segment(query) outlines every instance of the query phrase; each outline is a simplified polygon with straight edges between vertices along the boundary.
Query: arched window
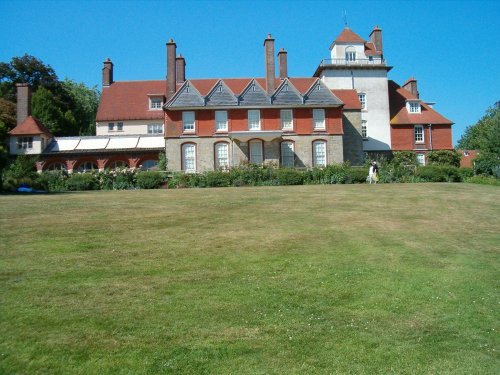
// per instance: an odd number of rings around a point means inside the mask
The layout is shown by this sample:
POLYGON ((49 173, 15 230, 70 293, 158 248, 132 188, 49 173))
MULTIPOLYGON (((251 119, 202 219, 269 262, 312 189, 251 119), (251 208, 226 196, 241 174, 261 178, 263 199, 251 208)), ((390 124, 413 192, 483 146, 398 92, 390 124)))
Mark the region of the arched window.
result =
POLYGON ((157 170, 158 168, 158 161, 156 160, 146 160, 142 162, 141 166, 141 170, 157 170))
POLYGON ((346 61, 350 62, 351 61, 355 61, 356 59, 356 52, 354 47, 352 46, 347 46, 345 50, 345 57, 346 61))
POLYGON ((214 154, 215 167, 216 169, 221 168, 227 168, 229 165, 229 147, 228 143, 224 142, 220 142, 215 144, 215 156, 214 154))
POLYGON ((327 162, 326 151, 326 141, 323 140, 313 141, 313 166, 316 167, 321 167, 326 166, 327 162))
POLYGON ((121 160, 117 161, 115 161, 110 164, 110 169, 127 168, 128 166, 126 162, 121 160))
POLYGON ((294 167, 295 156, 294 149, 294 143, 291 141, 285 141, 281 143, 281 163, 282 167, 294 167))
POLYGON ((98 170, 97 164, 91 161, 89 161, 81 163, 77 169, 77 172, 82 172, 80 173, 86 172, 90 172, 94 170, 98 170))
POLYGON ((55 163, 51 163, 46 169, 46 170, 51 171, 66 171, 67 169, 65 163, 59 162, 53 162, 55 163))
POLYGON ((250 163, 259 165, 263 164, 263 142, 260 140, 253 140, 249 141, 249 159, 250 163))
POLYGON ((195 173, 196 171, 196 145, 192 143, 187 143, 182 145, 182 170, 187 173, 195 173))

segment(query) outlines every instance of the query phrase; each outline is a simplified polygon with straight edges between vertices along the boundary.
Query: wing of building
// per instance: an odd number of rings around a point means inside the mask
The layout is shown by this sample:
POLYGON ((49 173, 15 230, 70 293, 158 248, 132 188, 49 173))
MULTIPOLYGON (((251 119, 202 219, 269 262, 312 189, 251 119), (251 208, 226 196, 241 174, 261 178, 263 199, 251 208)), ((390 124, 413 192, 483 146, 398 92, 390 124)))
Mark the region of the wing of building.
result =
POLYGON ((431 105, 421 100, 416 89, 416 80, 411 79, 401 87, 386 77, 390 70, 383 53, 382 30, 375 26, 367 41, 346 27, 330 45, 330 58, 322 60, 312 77, 288 77, 287 53, 283 48, 275 55, 275 39, 268 35, 264 42, 264 75, 260 77, 186 79, 186 59, 177 53, 177 45, 172 39, 166 43, 167 65, 166 80, 130 81, 114 81, 114 63, 107 59, 102 68, 102 95, 96 118, 96 137, 53 137, 39 121, 29 116, 29 87, 18 87, 18 105, 24 117, 11 133, 11 154, 33 153, 40 154, 39 170, 64 169, 70 171, 119 167, 146 168, 154 167, 162 150, 166 153, 169 169, 174 171, 201 172, 248 163, 300 168, 320 167, 333 163, 349 162, 355 165, 363 164, 365 153, 389 153, 395 150, 412 150, 422 155, 420 161, 425 162, 425 153, 435 149, 451 149, 451 122, 436 112, 431 105))

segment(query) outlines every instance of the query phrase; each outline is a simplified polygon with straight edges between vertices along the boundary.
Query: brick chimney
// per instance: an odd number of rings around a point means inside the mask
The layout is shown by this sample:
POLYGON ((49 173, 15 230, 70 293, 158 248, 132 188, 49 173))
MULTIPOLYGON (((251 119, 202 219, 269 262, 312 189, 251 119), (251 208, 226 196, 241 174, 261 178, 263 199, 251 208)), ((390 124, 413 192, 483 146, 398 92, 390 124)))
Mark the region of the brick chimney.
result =
POLYGON ((167 53, 167 100, 171 99, 174 95, 176 91, 176 84, 177 76, 176 69, 176 43, 171 39, 166 43, 167 53))
POLYGON ((17 93, 17 125, 21 124, 31 113, 31 87, 26 83, 16 83, 17 93))
POLYGON ((186 63, 184 58, 181 53, 176 59, 176 82, 179 83, 183 83, 185 80, 185 69, 186 63))
POLYGON ((284 79, 288 76, 287 67, 287 53, 282 47, 281 49, 278 53, 279 69, 279 75, 280 79, 284 79))
POLYGON ((409 92, 414 96, 417 98, 419 98, 419 94, 417 86, 417 80, 413 77, 412 77, 407 80, 407 81, 403 86, 403 88, 409 92))
POLYGON ((109 87, 113 82, 113 64, 109 58, 108 57, 104 63, 103 62, 102 77, 102 86, 105 87, 109 87))
POLYGON ((275 71, 274 48, 274 40, 271 36, 269 33, 264 42, 265 52, 265 58, 266 80, 266 89, 268 94, 272 94, 275 89, 275 71))
POLYGON ((383 54, 382 35, 382 30, 376 25, 370 34, 370 41, 374 44, 376 51, 380 53, 381 55, 383 54))

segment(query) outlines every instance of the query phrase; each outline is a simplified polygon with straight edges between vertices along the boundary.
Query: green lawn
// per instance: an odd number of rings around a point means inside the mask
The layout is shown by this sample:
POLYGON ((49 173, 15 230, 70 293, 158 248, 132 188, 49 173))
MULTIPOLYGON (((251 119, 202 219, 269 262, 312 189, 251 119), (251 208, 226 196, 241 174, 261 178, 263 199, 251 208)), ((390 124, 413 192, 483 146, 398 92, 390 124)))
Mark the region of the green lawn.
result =
POLYGON ((196 374, 499 374, 500 188, 469 184, 392 184, 388 185, 350 185, 95 192, 21 196, 0 196, 0 374, 48 373, 53 374, 149 373, 196 374))

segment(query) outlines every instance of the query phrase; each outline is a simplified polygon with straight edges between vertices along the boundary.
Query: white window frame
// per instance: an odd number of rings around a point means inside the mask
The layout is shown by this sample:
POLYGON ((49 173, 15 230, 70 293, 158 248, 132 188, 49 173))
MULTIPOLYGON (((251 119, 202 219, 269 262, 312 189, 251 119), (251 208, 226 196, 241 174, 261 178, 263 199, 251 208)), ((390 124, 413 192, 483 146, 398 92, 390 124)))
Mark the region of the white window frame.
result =
POLYGON ((215 145, 214 152, 215 169, 224 168, 228 168, 229 166, 229 144, 226 142, 217 142, 215 145))
POLYGON ((291 109, 282 109, 281 111, 280 109, 280 114, 281 126, 282 130, 293 130, 294 125, 293 122, 293 110, 291 109))
POLYGON ((215 126, 216 132, 227 132, 228 130, 228 115, 227 111, 215 111, 215 126))
POLYGON ((19 149, 23 149, 25 150, 34 148, 33 147, 33 137, 19 137, 17 140, 17 148, 19 149))
POLYGON ((347 46, 345 50, 345 59, 347 62, 356 61, 356 50, 354 46, 347 46))
POLYGON ((367 109, 366 102, 366 93, 358 93, 358 98, 361 104, 361 108, 362 110, 366 110, 367 109))
POLYGON ((414 125, 414 139, 415 143, 423 143, 425 142, 424 133, 424 126, 422 125, 414 125))
POLYGON ((324 130, 326 129, 325 110, 323 109, 313 109, 313 126, 314 130, 324 130))
POLYGON ((186 133, 194 133, 195 131, 195 112, 193 111, 183 111, 182 114, 183 132, 186 133))
POLYGON ((260 140, 250 140, 249 143, 249 150, 248 148, 249 156, 249 161, 250 163, 258 165, 262 165, 264 161, 264 157, 263 142, 260 140), (255 152, 256 150, 255 146, 252 145, 258 145, 259 147, 259 153, 255 152))
POLYGON ((416 153, 416 159, 417 165, 420 165, 425 166, 426 160, 425 154, 416 153))
POLYGON ((417 101, 411 101, 407 102, 407 108, 408 112, 413 114, 417 113, 421 113, 421 106, 419 102, 417 101))
POLYGON ((163 105, 163 98, 158 96, 153 96, 149 98, 149 109, 152 110, 161 110, 163 105))
POLYGON ((286 168, 287 167, 292 167, 292 169, 295 165, 295 152, 294 147, 295 145, 293 141, 283 141, 280 146, 281 156, 281 166, 286 168))
POLYGON ((361 131, 362 136, 363 140, 367 140, 368 139, 367 132, 367 122, 366 120, 362 120, 361 131))
POLYGON ((150 134, 163 134, 163 124, 159 123, 156 123, 152 124, 148 124, 147 127, 147 133, 150 134))
POLYGON ((325 167, 327 164, 327 142, 324 140, 317 140, 312 143, 313 165, 315 167, 325 167), (323 149, 319 149, 320 146, 323 149))
POLYGON ((260 115, 260 110, 248 110, 248 130, 261 130, 260 115))
POLYGON ((196 144, 192 143, 185 143, 181 145, 182 161, 182 170, 186 173, 196 173, 196 144))

